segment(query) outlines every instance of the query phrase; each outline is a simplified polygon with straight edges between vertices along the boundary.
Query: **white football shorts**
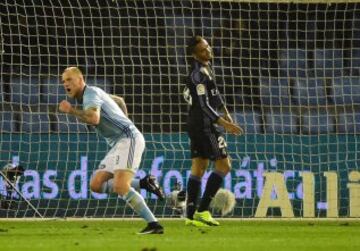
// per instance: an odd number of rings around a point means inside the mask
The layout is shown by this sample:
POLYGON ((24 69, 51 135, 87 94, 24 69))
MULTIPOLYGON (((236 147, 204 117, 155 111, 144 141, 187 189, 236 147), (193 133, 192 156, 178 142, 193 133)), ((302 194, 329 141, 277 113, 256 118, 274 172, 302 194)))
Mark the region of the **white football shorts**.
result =
POLYGON ((113 173, 117 170, 127 170, 136 173, 140 165, 143 152, 145 148, 145 141, 143 135, 140 133, 135 136, 135 138, 124 138, 119 140, 116 144, 108 153, 105 157, 100 163, 97 171, 105 171, 113 173))

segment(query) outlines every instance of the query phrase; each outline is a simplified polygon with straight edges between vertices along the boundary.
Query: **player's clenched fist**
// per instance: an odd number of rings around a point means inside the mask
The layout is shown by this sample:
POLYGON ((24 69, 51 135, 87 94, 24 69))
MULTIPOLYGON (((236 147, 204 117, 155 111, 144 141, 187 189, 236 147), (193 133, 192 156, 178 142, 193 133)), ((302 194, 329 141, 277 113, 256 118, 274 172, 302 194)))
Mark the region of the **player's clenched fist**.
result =
POLYGON ((73 108, 71 104, 68 101, 64 100, 60 102, 59 106, 59 110, 62 112, 66 113, 70 113, 73 108))

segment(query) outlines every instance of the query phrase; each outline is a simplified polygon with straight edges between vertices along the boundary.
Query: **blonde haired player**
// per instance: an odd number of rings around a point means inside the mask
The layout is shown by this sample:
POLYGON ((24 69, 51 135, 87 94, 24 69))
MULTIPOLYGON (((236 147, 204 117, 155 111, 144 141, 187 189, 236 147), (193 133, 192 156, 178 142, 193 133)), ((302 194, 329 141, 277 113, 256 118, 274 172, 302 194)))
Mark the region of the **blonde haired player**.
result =
POLYGON ((163 228, 152 213, 142 197, 131 185, 134 175, 139 167, 141 161, 141 157, 145 147, 145 142, 142 134, 125 114, 122 109, 126 111, 125 104, 121 98, 112 97, 101 89, 97 87, 86 85, 84 79, 82 72, 76 67, 67 67, 62 74, 62 81, 68 97, 75 98, 78 102, 82 104, 83 109, 77 109, 65 100, 61 101, 59 105, 59 110, 77 117, 82 121, 95 127, 98 133, 100 133, 111 147, 110 151, 101 162, 98 169, 92 179, 90 185, 91 190, 95 192, 115 192, 131 206, 148 224, 139 234, 163 234, 163 228), (120 103, 120 107, 116 104, 120 103))

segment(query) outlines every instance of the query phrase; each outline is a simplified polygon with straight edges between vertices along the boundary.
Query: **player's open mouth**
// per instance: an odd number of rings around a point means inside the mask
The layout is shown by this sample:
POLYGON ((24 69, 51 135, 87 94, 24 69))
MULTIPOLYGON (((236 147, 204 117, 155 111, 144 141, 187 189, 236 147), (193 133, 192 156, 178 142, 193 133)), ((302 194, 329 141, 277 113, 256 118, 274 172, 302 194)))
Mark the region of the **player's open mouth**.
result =
POLYGON ((72 90, 69 88, 66 89, 68 93, 69 92, 72 90))

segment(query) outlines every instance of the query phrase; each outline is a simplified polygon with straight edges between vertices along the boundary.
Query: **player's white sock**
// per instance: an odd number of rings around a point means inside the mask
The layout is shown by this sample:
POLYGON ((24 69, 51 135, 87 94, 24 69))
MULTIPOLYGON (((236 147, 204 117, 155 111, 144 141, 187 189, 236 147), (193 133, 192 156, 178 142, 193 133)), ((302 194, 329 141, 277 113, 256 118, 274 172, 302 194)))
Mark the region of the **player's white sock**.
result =
POLYGON ((148 207, 145 201, 141 195, 133 188, 131 187, 128 193, 120 198, 124 199, 130 206, 131 206, 136 213, 149 223, 152 222, 157 222, 157 220, 153 214, 148 207))
POLYGON ((113 193, 113 179, 109 179, 109 180, 103 183, 102 186, 102 193, 106 193, 108 194, 113 193))
MULTIPOLYGON (((113 193, 113 179, 109 179, 109 180, 103 183, 102 186, 102 193, 109 193, 107 194, 113 193)), ((138 179, 133 179, 131 183, 131 186, 136 189, 140 189, 140 180, 138 179)))

